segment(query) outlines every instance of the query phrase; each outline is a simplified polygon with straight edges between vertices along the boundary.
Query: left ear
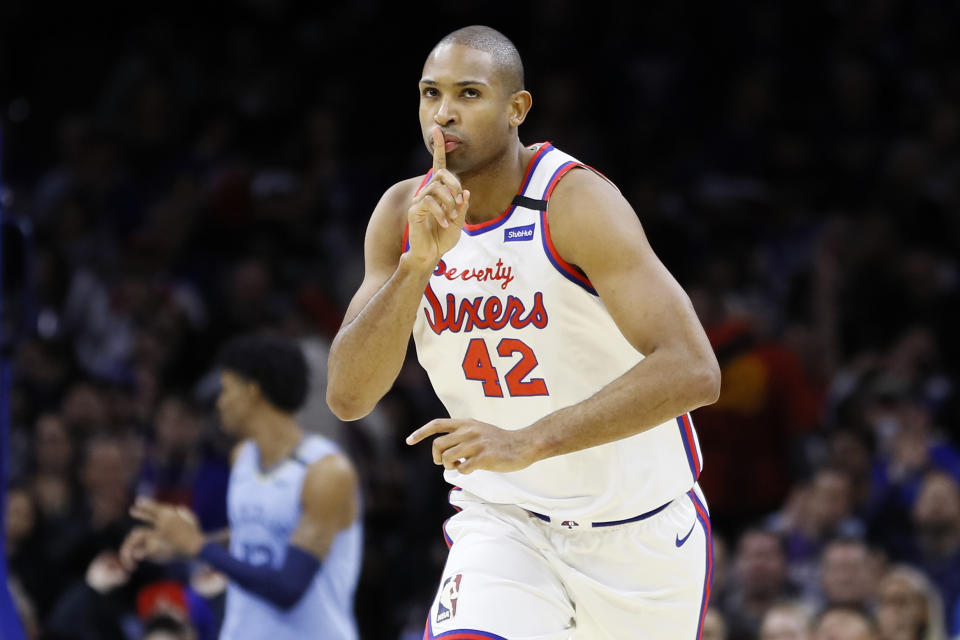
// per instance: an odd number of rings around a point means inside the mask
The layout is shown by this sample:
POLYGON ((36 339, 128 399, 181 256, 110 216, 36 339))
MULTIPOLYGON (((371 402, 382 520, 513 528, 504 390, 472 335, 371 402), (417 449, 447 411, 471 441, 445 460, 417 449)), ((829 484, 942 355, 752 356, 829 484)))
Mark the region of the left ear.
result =
POLYGON ((532 106, 532 96, 527 90, 521 90, 511 95, 508 104, 508 117, 510 125, 515 128, 523 123, 532 106))

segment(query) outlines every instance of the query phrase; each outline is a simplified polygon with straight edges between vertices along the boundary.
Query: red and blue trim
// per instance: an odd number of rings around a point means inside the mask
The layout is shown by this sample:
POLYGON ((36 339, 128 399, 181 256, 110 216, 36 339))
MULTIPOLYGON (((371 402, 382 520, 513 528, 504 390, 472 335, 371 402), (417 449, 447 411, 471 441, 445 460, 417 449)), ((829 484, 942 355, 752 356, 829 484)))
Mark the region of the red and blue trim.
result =
POLYGON ((688 494, 694 506, 697 517, 703 527, 705 535, 706 557, 704 584, 697 630, 696 640, 701 640, 704 620, 709 603, 713 574, 713 556, 712 529, 708 511, 699 498, 695 491, 691 489, 688 494))
MULTIPOLYGON (((511 204, 501 215, 493 219, 476 224, 465 223, 463 227, 463 231, 472 237, 498 228, 507 222, 516 208, 516 205, 511 204)), ((540 162, 549 150, 554 149, 550 143, 543 143, 528 164, 524 177, 517 195, 523 195, 535 171, 540 162)))
POLYGON ((415 192, 414 196, 416 196, 429 182, 432 177, 433 173, 432 167, 425 175, 422 180, 415 192))
POLYGON ((423 640, 435 640, 439 639, 446 640, 507 640, 505 637, 488 632, 471 629, 458 629, 444 632, 438 635, 434 635, 430 618, 429 617, 425 626, 423 640))
POLYGON ((541 199, 547 201, 548 201, 552 193, 559 181, 566 173, 575 168, 583 166, 581 163, 571 160, 559 166, 555 171, 548 182, 541 199))
POLYGON ((449 535, 446 530, 446 525, 448 521, 449 523, 450 518, 447 518, 442 524, 442 531, 446 545, 447 545, 448 549, 453 546, 453 540, 449 535))
MULTIPOLYGON (((567 262, 560 256, 553 243, 550 234, 546 207, 540 214, 541 220, 541 239, 546 256, 556 269, 567 279, 596 297, 598 294, 591 282, 583 272, 575 266, 567 262)), ((563 164, 555 171, 546 188, 542 199, 547 202, 558 181, 568 172, 573 169, 584 165, 574 161, 570 161, 563 164)))
POLYGON ((565 261, 558 253, 552 241, 549 230, 547 211, 542 211, 540 215, 541 219, 541 237, 544 250, 547 257, 560 274, 570 281, 579 286, 594 296, 599 296, 591 282, 582 272, 573 265, 565 261))
POLYGON ((694 482, 698 480, 702 466, 696 441, 693 431, 693 425, 689 413, 686 413, 676 418, 680 431, 680 433, 689 466, 694 482))

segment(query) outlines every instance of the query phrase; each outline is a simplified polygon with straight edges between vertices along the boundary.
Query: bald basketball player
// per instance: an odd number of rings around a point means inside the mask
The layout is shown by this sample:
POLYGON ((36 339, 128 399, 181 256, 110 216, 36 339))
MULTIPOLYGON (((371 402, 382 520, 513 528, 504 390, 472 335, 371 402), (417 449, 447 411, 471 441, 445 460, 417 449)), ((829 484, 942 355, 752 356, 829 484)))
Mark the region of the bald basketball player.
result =
POLYGON ((709 595, 712 560, 709 516, 697 481, 702 465, 690 411, 718 398, 719 366, 686 294, 655 255, 632 208, 608 179, 547 142, 523 145, 518 132, 532 106, 531 94, 524 89, 522 61, 512 41, 490 27, 472 26, 450 33, 431 50, 419 79, 421 131, 434 165, 426 174, 399 182, 386 191, 370 218, 365 243, 365 275, 334 342, 329 359, 328 403, 340 418, 353 421, 367 414, 395 382, 412 333, 418 357, 451 417, 434 420, 413 432, 406 441, 412 446, 431 437, 434 462, 443 466, 457 513, 444 525, 449 557, 425 625, 425 639, 699 638, 709 595))

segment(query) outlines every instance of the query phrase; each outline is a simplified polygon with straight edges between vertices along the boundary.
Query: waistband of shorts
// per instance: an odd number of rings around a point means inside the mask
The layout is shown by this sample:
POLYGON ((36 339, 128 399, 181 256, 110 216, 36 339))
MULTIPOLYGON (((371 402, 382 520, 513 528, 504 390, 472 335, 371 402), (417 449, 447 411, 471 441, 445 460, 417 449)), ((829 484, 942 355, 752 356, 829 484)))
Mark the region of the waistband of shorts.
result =
POLYGON ((644 513, 625 519, 610 521, 591 522, 582 524, 572 519, 568 519, 561 521, 557 518, 552 518, 549 516, 525 509, 529 514, 547 523, 571 529, 577 527, 589 525, 592 528, 601 528, 621 525, 644 520, 653 516, 659 513, 668 507, 674 501, 671 500, 664 504, 644 513))

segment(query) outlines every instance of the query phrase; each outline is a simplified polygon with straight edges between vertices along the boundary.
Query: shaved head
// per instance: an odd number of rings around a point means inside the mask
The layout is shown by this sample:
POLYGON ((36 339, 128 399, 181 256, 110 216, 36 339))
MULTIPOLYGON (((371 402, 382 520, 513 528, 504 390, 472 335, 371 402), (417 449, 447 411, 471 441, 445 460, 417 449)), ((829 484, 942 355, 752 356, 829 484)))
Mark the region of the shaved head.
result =
POLYGON ((518 51, 513 43, 504 35, 498 31, 486 26, 475 25, 462 28, 447 35, 434 47, 433 51, 447 45, 459 45, 491 54, 498 73, 508 94, 524 89, 524 78, 523 65, 518 51))

